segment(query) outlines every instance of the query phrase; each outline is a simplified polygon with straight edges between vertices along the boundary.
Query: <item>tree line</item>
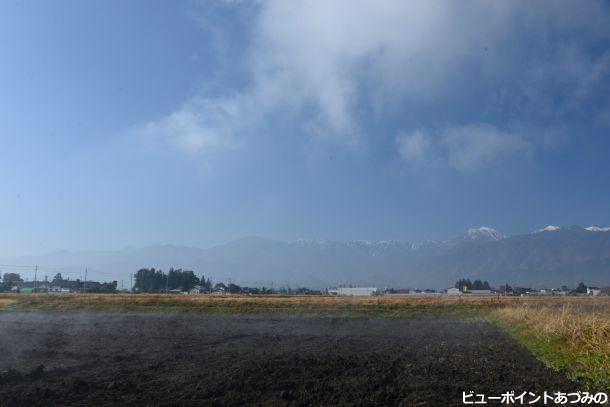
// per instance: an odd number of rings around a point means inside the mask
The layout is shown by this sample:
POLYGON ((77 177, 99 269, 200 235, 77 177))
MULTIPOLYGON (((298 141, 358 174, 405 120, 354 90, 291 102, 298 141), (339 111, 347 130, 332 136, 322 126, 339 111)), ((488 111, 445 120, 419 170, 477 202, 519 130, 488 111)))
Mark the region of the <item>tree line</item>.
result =
POLYGON ((24 282, 19 273, 4 273, 1 284, 0 285, 0 291, 9 291, 15 286, 19 286, 24 282))
POLYGON ((456 282, 455 287, 462 291, 479 290, 491 290, 490 284, 486 281, 476 280, 472 283, 470 279, 461 279, 456 282))
POLYGON ((164 292, 173 290, 188 291, 192 289, 196 286, 200 286, 203 291, 210 291, 212 288, 212 282, 210 278, 205 279, 205 276, 197 277, 192 270, 186 270, 170 268, 168 272, 166 273, 159 269, 151 268, 142 268, 136 272, 134 276, 135 280, 133 287, 133 291, 144 292, 164 292))
POLYGON ((318 295, 322 293, 318 290, 313 290, 306 288, 295 288, 297 289, 285 288, 275 289, 263 287, 252 287, 240 286, 234 283, 225 284, 221 282, 214 284, 210 278, 203 275, 199 277, 191 270, 186 270, 170 268, 167 273, 159 269, 151 268, 142 268, 134 274, 135 281, 133 287, 133 291, 145 293, 158 293, 169 292, 174 290, 185 291, 189 291, 197 286, 202 293, 211 293, 211 292, 231 294, 264 295, 276 294, 287 295, 318 295))

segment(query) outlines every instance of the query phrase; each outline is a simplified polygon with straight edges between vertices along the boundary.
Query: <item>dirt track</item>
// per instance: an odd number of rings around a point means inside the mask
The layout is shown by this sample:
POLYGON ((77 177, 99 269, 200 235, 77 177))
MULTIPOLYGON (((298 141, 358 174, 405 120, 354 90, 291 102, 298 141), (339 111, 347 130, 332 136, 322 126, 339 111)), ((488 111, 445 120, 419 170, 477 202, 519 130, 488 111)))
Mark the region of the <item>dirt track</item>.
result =
POLYGON ((574 391, 577 386, 543 366, 500 330, 486 323, 439 318, 405 319, 377 318, 295 318, 195 316, 162 314, 0 313, 0 406, 67 405, 252 405, 462 405, 462 390, 469 390, 497 396, 507 390, 541 392, 545 390, 574 391))

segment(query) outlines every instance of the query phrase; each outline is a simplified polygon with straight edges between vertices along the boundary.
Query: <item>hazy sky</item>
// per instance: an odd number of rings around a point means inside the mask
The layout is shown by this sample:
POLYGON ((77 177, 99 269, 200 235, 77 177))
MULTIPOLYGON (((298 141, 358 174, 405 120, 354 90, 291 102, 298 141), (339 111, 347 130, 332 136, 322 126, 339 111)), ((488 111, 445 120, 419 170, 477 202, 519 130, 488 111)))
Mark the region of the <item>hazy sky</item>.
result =
POLYGON ((550 225, 610 225, 610 2, 549 2, 335 1, 6 1, 0 2, 0 257, 67 249, 110 249, 161 242, 205 247, 251 234, 280 239, 315 237, 331 239, 443 239, 461 234, 467 227, 489 225, 509 235, 550 225))

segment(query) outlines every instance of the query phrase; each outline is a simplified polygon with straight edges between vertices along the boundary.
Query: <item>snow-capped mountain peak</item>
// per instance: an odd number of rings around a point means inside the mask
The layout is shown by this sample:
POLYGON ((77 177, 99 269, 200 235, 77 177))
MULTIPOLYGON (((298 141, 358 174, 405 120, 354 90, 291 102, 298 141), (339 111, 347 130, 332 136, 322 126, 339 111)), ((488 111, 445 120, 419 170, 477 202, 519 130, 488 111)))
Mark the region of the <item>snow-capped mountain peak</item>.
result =
POLYGON ((468 238, 471 240, 487 240, 496 241, 504 239, 506 237, 501 233, 493 228, 482 226, 478 228, 472 228, 468 229, 466 236, 468 238))
POLYGON ((532 233, 550 232, 556 231, 560 229, 560 227, 552 225, 550 225, 540 229, 536 230, 532 233))
POLYGON ((594 226, 590 226, 584 229, 588 230, 586 231, 597 232, 606 232, 610 231, 610 227, 602 227, 594 226))

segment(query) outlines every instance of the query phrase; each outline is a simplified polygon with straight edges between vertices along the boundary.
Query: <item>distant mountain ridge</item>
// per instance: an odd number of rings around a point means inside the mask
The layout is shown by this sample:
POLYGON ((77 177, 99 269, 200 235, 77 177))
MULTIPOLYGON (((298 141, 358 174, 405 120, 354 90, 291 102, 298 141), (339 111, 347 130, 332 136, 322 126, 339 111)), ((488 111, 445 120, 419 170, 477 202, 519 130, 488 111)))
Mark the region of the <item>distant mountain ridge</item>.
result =
POLYGON ((451 285, 460 278, 482 279, 496 285, 507 282, 512 285, 540 287, 544 286, 575 285, 581 281, 594 285, 610 285, 610 228, 594 226, 583 228, 578 226, 562 227, 550 226, 530 233, 506 237, 495 229, 484 227, 470 229, 463 235, 449 241, 429 241, 414 243, 394 240, 370 241, 365 240, 339 241, 304 239, 281 241, 257 237, 248 237, 206 249, 171 245, 159 245, 115 251, 59 252, 42 255, 0 260, 0 265, 40 265, 40 275, 53 274, 63 268, 73 278, 79 278, 78 271, 88 266, 90 278, 124 280, 127 287, 132 272, 142 267, 154 267, 166 270, 170 267, 188 268, 211 277, 217 281, 231 281, 244 285, 305 286, 319 288, 340 284, 369 285, 382 287, 441 288, 451 285))

